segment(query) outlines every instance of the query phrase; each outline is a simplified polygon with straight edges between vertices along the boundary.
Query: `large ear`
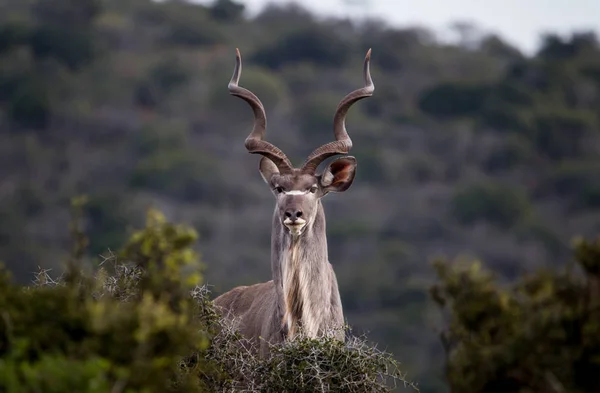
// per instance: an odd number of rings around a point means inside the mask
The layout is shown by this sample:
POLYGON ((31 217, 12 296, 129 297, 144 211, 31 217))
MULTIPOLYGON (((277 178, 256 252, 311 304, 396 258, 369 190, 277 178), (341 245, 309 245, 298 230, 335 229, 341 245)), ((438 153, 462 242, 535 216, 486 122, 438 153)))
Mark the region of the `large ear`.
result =
POLYGON ((351 185, 355 176, 357 163, 355 158, 351 156, 345 156, 337 159, 329 163, 322 174, 320 182, 322 187, 325 192, 342 192, 347 190, 351 185))
POLYGON ((278 175, 280 172, 276 165, 273 161, 268 158, 263 156, 260 162, 259 166, 259 170, 263 179, 266 183, 270 185, 271 180, 274 175, 278 175))

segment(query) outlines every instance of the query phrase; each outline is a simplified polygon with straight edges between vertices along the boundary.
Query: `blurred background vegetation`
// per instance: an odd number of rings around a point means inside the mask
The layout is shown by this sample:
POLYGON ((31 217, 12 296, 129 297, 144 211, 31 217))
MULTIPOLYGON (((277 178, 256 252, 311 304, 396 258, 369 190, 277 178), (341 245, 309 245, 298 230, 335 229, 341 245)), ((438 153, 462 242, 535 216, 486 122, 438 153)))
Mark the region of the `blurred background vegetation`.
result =
POLYGON ((356 24, 344 19, 319 18, 296 5, 269 6, 253 18, 246 17, 244 6, 232 0, 217 0, 206 6, 181 1, 115 0, 5 0, 0 3, 0 258, 20 283, 27 284, 38 267, 58 269, 69 254, 69 205, 73 195, 88 194, 84 228, 90 239, 87 258, 124 246, 132 228, 142 226, 147 208, 156 206, 172 220, 190 225, 199 233, 198 247, 206 266, 204 277, 215 296, 237 285, 266 281, 270 275, 270 225, 273 202, 257 171, 258 158, 246 152, 243 142, 251 126, 252 114, 241 100, 230 97, 226 88, 234 63, 234 47, 239 47, 245 59, 242 84, 255 92, 266 106, 269 123, 267 138, 285 151, 294 163, 300 163, 313 148, 332 139, 331 122, 336 105, 345 94, 359 86, 361 63, 367 48, 373 48, 372 73, 376 86, 375 96, 353 107, 347 122, 359 166, 356 180, 350 192, 325 199, 331 260, 337 275, 346 316, 356 333, 368 332, 369 338, 393 353, 425 393, 445 392, 448 388, 444 375, 445 351, 438 335, 443 319, 427 292, 436 280, 436 271, 428 261, 440 255, 483 260, 503 285, 542 269, 561 267, 571 257, 570 239, 575 235, 590 237, 600 232, 600 45, 592 32, 544 36, 537 52, 529 57, 492 34, 465 45, 441 43, 427 29, 394 29, 376 20, 356 24))

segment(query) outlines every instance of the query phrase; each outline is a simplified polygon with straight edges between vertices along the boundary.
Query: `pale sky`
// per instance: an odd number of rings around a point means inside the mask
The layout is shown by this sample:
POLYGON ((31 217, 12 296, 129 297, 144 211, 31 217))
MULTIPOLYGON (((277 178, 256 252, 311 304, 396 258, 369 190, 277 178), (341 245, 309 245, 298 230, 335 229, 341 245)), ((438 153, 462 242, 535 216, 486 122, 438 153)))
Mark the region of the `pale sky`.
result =
MULTIPOLYGON (((418 25, 429 28, 441 35, 450 34, 448 28, 451 23, 459 20, 474 22, 476 26, 485 31, 498 33, 503 39, 529 53, 536 49, 539 42, 540 33, 547 31, 569 33, 575 30, 592 29, 600 34, 600 0, 410 0, 298 0, 297 2, 317 14, 336 16, 359 15, 364 9, 368 15, 383 19, 393 26, 405 27, 418 25), (352 1, 357 2, 365 2, 369 5, 361 8, 345 4, 352 1)), ((261 9, 268 3, 286 4, 290 0, 235 0, 245 4, 252 15, 261 9)), ((195 0, 204 3, 209 3, 211 0, 195 0)))

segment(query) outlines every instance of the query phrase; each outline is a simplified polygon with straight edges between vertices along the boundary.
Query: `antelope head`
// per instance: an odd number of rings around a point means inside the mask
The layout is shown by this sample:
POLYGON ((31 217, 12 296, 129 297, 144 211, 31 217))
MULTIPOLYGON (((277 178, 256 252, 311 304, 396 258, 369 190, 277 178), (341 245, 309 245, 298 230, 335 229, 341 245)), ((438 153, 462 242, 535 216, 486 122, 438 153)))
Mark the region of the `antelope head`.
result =
POLYGON ((346 95, 339 104, 334 116, 334 134, 335 140, 319 147, 311 153, 300 168, 295 168, 285 154, 277 147, 263 139, 266 131, 266 116, 263 104, 252 92, 238 85, 241 73, 242 65, 240 52, 236 48, 236 65, 228 88, 231 94, 240 97, 250 105, 254 114, 254 127, 245 141, 245 146, 250 153, 263 155, 259 167, 262 178, 269 186, 276 198, 276 212, 283 226, 294 236, 299 236, 315 221, 320 199, 330 192, 344 192, 351 186, 356 172, 356 159, 351 156, 344 156, 330 162, 320 174, 316 174, 318 166, 325 160, 333 156, 348 154, 352 146, 352 142, 345 128, 345 118, 350 107, 360 99, 372 96, 374 88, 370 73, 370 61, 371 49, 367 52, 364 62, 363 70, 364 86, 346 95))

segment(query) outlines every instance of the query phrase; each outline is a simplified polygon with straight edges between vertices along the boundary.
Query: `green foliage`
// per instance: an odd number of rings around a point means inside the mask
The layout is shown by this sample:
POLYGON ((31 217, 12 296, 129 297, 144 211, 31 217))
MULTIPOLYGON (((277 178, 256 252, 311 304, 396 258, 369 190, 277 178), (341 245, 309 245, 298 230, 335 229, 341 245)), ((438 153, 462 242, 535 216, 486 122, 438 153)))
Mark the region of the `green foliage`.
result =
MULTIPOLYGON (((208 326, 194 324, 197 303, 189 293, 192 287, 201 283, 201 275, 187 273, 184 281, 182 274, 184 269, 197 271, 200 261, 190 246, 196 238, 192 229, 168 223, 159 212, 150 210, 146 227, 133 235, 121 254, 124 262, 114 259, 106 261, 104 266, 92 276, 79 270, 75 261, 69 262, 65 277, 56 281, 50 278, 44 270, 38 274, 37 285, 24 289, 11 283, 4 269, 0 281, 0 307, 3 311, 4 322, 0 327, 0 385, 5 392, 50 391, 107 392, 116 389, 123 391, 179 391, 194 392, 205 391, 197 373, 180 374, 178 365, 184 355, 193 351, 202 351, 208 347, 208 326)), ((74 202, 79 210, 86 200, 79 200, 74 202)), ((73 226, 74 235, 81 233, 77 226, 73 226)), ((74 249, 74 257, 80 257, 81 253, 74 249)))
POLYGON ((436 86, 423 94, 420 103, 420 108, 424 111, 432 115, 442 117, 449 117, 472 116, 482 111, 485 99, 489 91, 489 87, 480 85, 472 86, 455 83, 448 83, 436 86))
POLYGON ((373 42, 378 45, 373 49, 377 55, 377 62, 380 67, 387 71, 394 72, 407 66, 411 61, 406 58, 411 58, 417 52, 419 47, 430 39, 427 32, 423 30, 409 29, 404 30, 390 29, 379 32, 374 32, 373 42))
POLYGON ((159 296, 161 291, 166 291, 174 296, 178 288, 187 291, 201 283, 199 260, 197 253, 191 246, 197 241, 197 234, 192 228, 170 225, 159 211, 151 210, 148 214, 146 226, 143 230, 134 233, 124 247, 121 256, 127 260, 134 260, 147 271, 140 283, 141 290, 147 289, 153 292, 155 296, 159 296))
POLYGON ((436 261, 435 266, 439 281, 431 290, 433 297, 441 308, 449 313, 449 325, 441 334, 447 357, 446 375, 451 391, 470 392, 503 392, 528 393, 558 391, 579 393, 599 391, 600 387, 597 376, 600 368, 600 239, 592 242, 583 240, 578 241, 575 248, 576 269, 552 270, 544 269, 523 277, 511 286, 501 286, 495 283, 492 275, 478 264, 461 264, 453 266, 446 261, 436 261))
POLYGON ((0 215, 0 256, 19 283, 27 283, 36 267, 55 268, 68 257, 66 224, 69 196, 84 193, 90 196, 84 224, 90 238, 83 260, 94 259, 108 248, 118 250, 126 243, 129 227, 146 207, 152 204, 194 223, 203 235, 199 244, 207 260, 215 261, 205 273, 216 292, 269 277, 269 221, 273 203, 256 169, 258 158, 247 154, 243 142, 251 128, 252 113, 245 103, 227 93, 236 47, 241 49, 244 65, 241 84, 256 93, 264 103, 268 119, 267 140, 281 147, 297 165, 316 147, 331 140, 332 114, 343 95, 360 86, 362 60, 367 48, 373 47, 371 69, 376 88, 375 95, 354 105, 346 122, 358 163, 356 182, 348 192, 325 198, 330 258, 337 274, 348 321, 357 332, 369 331, 404 363, 426 393, 445 392, 440 376, 441 347, 429 328, 424 298, 432 272, 422 262, 438 252, 457 253, 470 250, 492 265, 501 277, 514 277, 515 270, 554 264, 567 255, 565 238, 598 232, 598 172, 600 152, 600 48, 594 33, 548 34, 534 55, 521 53, 501 38, 484 32, 467 47, 438 41, 428 28, 396 28, 371 19, 357 25, 343 19, 317 17, 297 4, 270 4, 256 15, 246 14, 239 1, 59 0, 11 0, 0 5, 0 215), (407 254, 387 252, 387 242, 411 245, 407 254), (482 231, 463 227, 480 221, 493 223, 482 231))
POLYGON ((536 129, 536 133, 534 139, 535 143, 540 150, 551 157, 559 159, 570 158, 575 158, 579 156, 584 148, 582 145, 582 140, 588 130, 594 129, 596 120, 592 112, 582 111, 565 110, 563 111, 555 111, 550 113, 537 115, 534 120, 536 129))
POLYGON ((87 231, 90 241, 89 250, 92 255, 98 255, 103 253, 107 248, 114 249, 118 249, 122 247, 122 243, 126 240, 127 220, 128 215, 123 202, 117 194, 112 193, 103 195, 99 194, 95 195, 88 200, 85 206, 87 225, 87 231))
MULTIPOLYGON (((53 1, 37 0, 31 7, 31 15, 25 15, 21 12, 16 12, 4 23, 0 23, 0 53, 13 61, 19 59, 18 68, 11 70, 3 70, 0 85, 3 91, 0 95, 0 99, 6 99, 5 111, 15 126, 36 129, 46 129, 50 123, 54 106, 52 101, 58 98, 62 89, 56 86, 59 75, 55 75, 63 68, 75 71, 90 63, 96 55, 97 45, 92 27, 94 19, 101 10, 97 0, 74 1, 68 0, 53 1), (27 59, 22 53, 27 53, 27 59)), ((4 64, 0 59, 0 68, 10 67, 11 62, 4 64)))
POLYGON ((38 0, 34 6, 33 12, 39 22, 32 30, 29 38, 31 49, 35 56, 42 59, 48 57, 55 58, 73 70, 77 69, 92 60, 96 48, 93 33, 92 23, 101 10, 101 3, 97 0, 38 0))
POLYGON ((570 208, 574 209, 591 208, 596 208, 600 207, 600 181, 597 176, 599 167, 593 164, 567 161, 555 169, 550 175, 547 180, 540 185, 538 192, 542 194, 552 194, 559 195, 567 201, 570 208))
POLYGON ((158 106, 167 99, 169 94, 182 85, 188 80, 188 75, 187 71, 176 58, 172 58, 161 60, 149 70, 145 78, 138 82, 135 93, 136 102, 143 106, 152 107, 158 106))
POLYGON ((452 206, 454 216, 463 224, 472 224, 478 221, 488 221, 501 227, 509 227, 528 217, 531 212, 532 207, 526 193, 519 189, 495 183, 482 183, 472 185, 459 190, 455 193, 452 206))
POLYGON ((217 20, 228 22, 235 22, 240 20, 243 14, 245 9, 244 5, 235 1, 229 0, 215 0, 210 8, 211 12, 211 16, 217 20))
POLYGON ((37 274, 34 286, 23 288, 12 283, 6 269, 0 269, 0 308, 4 311, 0 328, 0 390, 9 393, 28 391, 105 393, 117 391, 181 392, 238 391, 252 387, 253 391, 306 391, 389 392, 399 381, 418 391, 414 385, 408 383, 391 355, 377 350, 361 339, 352 336, 346 344, 332 338, 314 339, 303 338, 281 345, 271 346, 272 357, 260 358, 247 350, 249 343, 216 313, 205 287, 201 287, 203 263, 192 247, 197 239, 196 231, 188 227, 169 223, 161 212, 149 209, 145 227, 133 233, 120 252, 107 256, 96 273, 86 273, 79 268, 88 241, 79 225, 88 199, 80 196, 72 201, 75 217, 71 225, 73 240, 72 258, 63 277, 54 280, 43 270, 37 274))
POLYGON ((314 144, 316 144, 315 140, 320 140, 324 130, 331 128, 332 120, 332 113, 339 101, 339 97, 331 94, 316 94, 308 96, 306 100, 301 101, 297 109, 299 114, 297 119, 303 135, 314 144))
POLYGON ((520 223, 516 229, 516 230, 519 235, 520 240, 525 241, 532 240, 541 244, 547 249, 552 251, 554 254, 559 255, 565 253, 568 248, 566 242, 561 238, 560 233, 541 218, 537 217, 530 217, 530 219, 520 223))
POLYGON ((133 187, 154 190, 161 190, 188 200, 195 201, 216 196, 209 194, 210 187, 217 182, 218 169, 207 154, 200 155, 186 146, 184 137, 179 131, 178 125, 166 124, 163 129, 159 129, 155 126, 149 126, 141 130, 142 134, 136 142, 139 158, 131 176, 130 183, 133 187))
POLYGON ((594 32, 575 32, 568 38, 564 38, 554 34, 547 34, 543 36, 543 42, 538 52, 541 57, 552 59, 558 59, 573 58, 583 54, 589 51, 594 51, 598 44, 597 38, 594 32))
POLYGON ((505 42, 499 37, 495 34, 492 33, 483 39, 480 45, 480 49, 484 52, 495 57, 512 61, 516 61, 521 60, 523 56, 518 49, 505 42))
POLYGON ((12 20, 8 19, 0 28, 0 54, 4 53, 9 51, 15 47, 21 45, 26 42, 29 32, 28 24, 25 21, 17 19, 18 20, 12 20))
POLYGON ((36 57, 41 58, 51 57, 55 58, 72 69, 76 69, 90 60, 93 54, 93 49, 91 46, 92 38, 84 33, 71 27, 59 26, 42 26, 34 31, 31 36, 31 48, 36 57))
POLYGON ((483 165, 486 171, 493 174, 505 172, 523 166, 531 159, 532 151, 531 143, 521 135, 517 134, 509 134, 501 142, 493 147, 488 155, 484 160, 483 165))
POLYGON ((7 111, 11 119, 17 124, 24 127, 29 127, 39 129, 45 128, 48 124, 51 110, 51 106, 46 89, 37 78, 29 77, 18 87, 11 99, 8 106, 7 111))
POLYGON ((168 2, 165 7, 157 7, 146 14, 149 23, 158 22, 166 29, 161 41, 163 45, 168 46, 201 47, 221 42, 226 34, 219 28, 219 22, 209 17, 209 12, 205 8, 196 6, 187 2, 168 2))
POLYGON ((340 66, 347 60, 350 54, 348 44, 336 35, 329 31, 319 26, 312 26, 293 31, 283 36, 273 44, 260 50, 252 57, 252 61, 266 66, 273 69, 278 69, 287 64, 304 61, 308 61, 321 66, 340 66))

